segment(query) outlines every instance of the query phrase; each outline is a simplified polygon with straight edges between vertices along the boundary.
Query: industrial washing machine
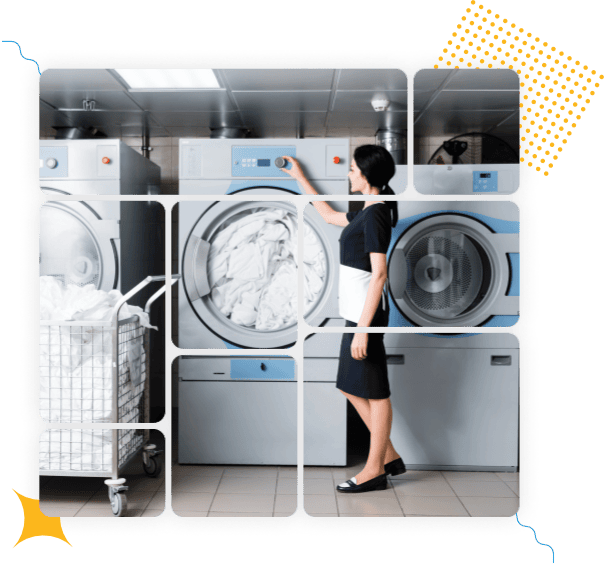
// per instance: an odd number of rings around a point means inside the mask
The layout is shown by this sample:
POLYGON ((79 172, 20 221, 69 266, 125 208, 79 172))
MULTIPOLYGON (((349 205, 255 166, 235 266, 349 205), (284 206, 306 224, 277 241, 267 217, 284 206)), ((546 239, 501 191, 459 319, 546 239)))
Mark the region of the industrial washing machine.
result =
MULTIPOLYGON (((92 284, 99 290, 108 291, 116 289, 125 294, 149 275, 163 275, 163 228, 158 218, 162 211, 160 203, 134 202, 89 201, 61 200, 45 202, 40 210, 39 269, 40 276, 50 276, 58 278, 65 284, 84 286, 92 284)), ((150 287, 132 298, 131 303, 142 307, 156 289, 150 287)))
POLYGON ((297 465, 297 382, 294 359, 285 356, 263 357, 242 356, 220 357, 180 356, 178 360, 179 388, 178 463, 186 464, 297 465))
POLYGON ((160 167, 155 164, 118 139, 94 139, 92 140, 41 140, 39 149, 40 167, 40 185, 43 190, 56 189, 60 194, 77 195, 148 195, 159 194, 160 178, 160 167))
MULTIPOLYGON (((280 348, 292 346, 297 338, 297 324, 292 324, 274 331, 260 331, 235 324, 221 313, 212 301, 207 278, 207 261, 212 238, 226 225, 236 217, 256 209, 282 209, 293 215, 297 214, 294 203, 281 199, 301 192, 297 183, 279 169, 274 161, 284 154, 300 158, 313 183, 318 189, 334 194, 344 195, 348 193, 348 139, 279 140, 199 140, 183 139, 180 143, 180 194, 229 194, 247 197, 270 196, 280 200, 270 201, 228 200, 212 202, 181 202, 178 207, 179 245, 179 267, 182 277, 178 289, 178 346, 182 348, 280 348)), ((322 309, 331 294, 329 290, 334 283, 335 272, 331 268, 323 280, 323 288, 308 314, 322 309)), ((311 218, 308 227, 320 241, 328 240, 331 226, 311 218)), ((335 209, 347 210, 347 202, 336 202, 335 209)), ((331 254, 332 246, 324 246, 325 252, 331 254)), ((329 256, 327 263, 332 266, 334 258, 329 256)))
MULTIPOLYGON (((404 334, 386 333, 385 340, 393 416, 391 439, 409 469, 426 469, 518 471, 519 425, 519 354, 517 338, 510 334, 404 334)), ((346 399, 335 386, 341 337, 340 332, 309 335, 304 348, 304 443, 305 465, 346 465, 346 399)))
MULTIPOLYGON (((436 202, 408 201, 399 203, 399 222, 392 232, 391 242, 388 252, 388 297, 390 310, 389 327, 417 326, 422 327, 507 327, 515 324, 519 316, 519 209, 511 202, 436 202)), ((327 318, 337 317, 337 302, 338 284, 332 284, 327 288, 323 311, 317 310, 304 318, 311 325, 326 325, 327 318)), ((331 253, 325 254, 335 262, 330 268, 332 272, 337 273, 339 259, 338 240, 341 229, 330 226, 321 233, 328 234, 322 240, 325 246, 331 246, 331 253)), ((314 208, 306 206, 305 221, 321 224, 322 220, 314 208)))

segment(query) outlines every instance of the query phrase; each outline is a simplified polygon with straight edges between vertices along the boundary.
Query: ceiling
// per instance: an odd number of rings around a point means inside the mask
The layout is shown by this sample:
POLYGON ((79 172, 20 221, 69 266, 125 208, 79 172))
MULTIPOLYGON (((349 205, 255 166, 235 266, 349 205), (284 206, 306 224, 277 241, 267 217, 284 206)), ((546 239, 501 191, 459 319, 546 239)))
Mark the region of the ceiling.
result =
POLYGON ((519 135, 519 79, 517 73, 511 70, 458 70, 432 69, 419 71, 414 78, 414 133, 415 137, 452 136, 473 131, 488 133, 506 138, 519 135))
POLYGON ((407 78, 401 70, 351 69, 282 70, 222 69, 214 71, 222 88, 179 92, 130 90, 117 73, 108 69, 86 70, 45 70, 40 80, 40 137, 51 137, 55 135, 54 127, 95 127, 110 137, 142 136, 146 127, 149 135, 155 137, 209 137, 211 128, 242 127, 250 129, 254 137, 335 137, 373 136, 378 130, 388 128, 405 132, 407 128, 407 78), (392 102, 386 112, 375 112, 371 104, 372 98, 383 96, 392 102), (95 110, 83 110, 83 100, 95 100, 95 110))

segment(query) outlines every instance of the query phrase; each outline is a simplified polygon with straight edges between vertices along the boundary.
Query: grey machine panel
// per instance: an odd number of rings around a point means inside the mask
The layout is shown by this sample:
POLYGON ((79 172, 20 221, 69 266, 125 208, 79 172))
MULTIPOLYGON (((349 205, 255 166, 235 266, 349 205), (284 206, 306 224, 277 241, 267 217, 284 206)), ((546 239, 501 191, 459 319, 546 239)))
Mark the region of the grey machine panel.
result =
MULTIPOLYGON (((215 381, 206 380, 202 381, 182 380, 179 384, 179 463, 191 464, 295 465, 297 461, 297 385, 295 380, 283 382, 259 381, 230 381, 223 379, 215 381)), ((188 362, 184 358, 179 364, 181 368, 188 362)))
POLYGON ((398 364, 388 366, 393 414, 391 440, 409 468, 462 470, 515 471, 518 465, 519 349, 424 349, 410 348, 397 350, 398 364))

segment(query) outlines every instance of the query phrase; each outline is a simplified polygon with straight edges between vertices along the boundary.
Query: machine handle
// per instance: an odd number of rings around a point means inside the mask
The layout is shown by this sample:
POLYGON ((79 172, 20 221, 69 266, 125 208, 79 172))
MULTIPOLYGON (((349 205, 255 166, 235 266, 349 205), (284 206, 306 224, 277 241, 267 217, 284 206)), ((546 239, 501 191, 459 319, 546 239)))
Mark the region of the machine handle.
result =
POLYGON ((211 244, 193 235, 191 235, 185 251, 184 262, 184 282, 188 292, 191 301, 196 300, 210 293, 210 285, 207 276, 207 265, 211 244))
POLYGON ((387 355, 387 363, 390 364, 402 365, 405 364, 405 356, 403 355, 387 355))
MULTIPOLYGON (((152 304, 166 291, 166 285, 162 285, 160 289, 150 297, 145 305, 144 311, 149 315, 152 304)), ((171 286, 173 286, 182 276, 173 274, 171 276, 171 286)), ((161 277, 161 279, 165 280, 165 277, 161 277)))
POLYGON ((492 355, 491 358, 491 365, 494 366, 511 366, 512 362, 512 357, 510 356, 504 356, 492 355))
POLYGON ((388 274, 389 289, 394 299, 402 299, 406 290, 407 280, 406 271, 407 269, 406 258, 403 250, 395 248, 391 253, 389 261, 388 274))

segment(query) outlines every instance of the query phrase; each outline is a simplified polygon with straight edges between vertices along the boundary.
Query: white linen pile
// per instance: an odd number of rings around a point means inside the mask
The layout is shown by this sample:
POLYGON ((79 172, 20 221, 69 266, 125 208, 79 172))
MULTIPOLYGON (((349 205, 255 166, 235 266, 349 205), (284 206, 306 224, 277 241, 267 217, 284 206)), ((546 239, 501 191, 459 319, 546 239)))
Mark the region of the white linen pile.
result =
MULTIPOLYGON (((237 325, 264 331, 284 328, 296 323, 297 305, 297 220, 295 214, 280 208, 259 207, 237 215, 223 225, 210 241, 211 245, 208 261, 208 279, 211 290, 210 298, 222 313, 237 325)), ((311 246, 313 255, 310 262, 312 272, 312 289, 305 288, 305 309, 310 307, 314 300, 318 298, 325 274, 325 256, 323 250, 318 250, 311 246)))
MULTIPOLYGON (((107 292, 95 289, 93 285, 84 286, 66 285, 54 277, 42 276, 40 280, 40 306, 41 320, 81 322, 76 325, 40 325, 40 408, 43 419, 50 422, 110 422, 112 414, 114 345, 111 328, 85 324, 94 322, 110 320, 113 307, 122 296, 118 290, 107 292)), ((120 343, 119 350, 120 356, 128 366, 130 379, 121 379, 118 402, 123 412, 130 413, 129 421, 138 421, 132 410, 138 411, 137 403, 144 386, 144 376, 139 369, 143 352, 142 337, 120 343)), ((120 311, 120 321, 137 315, 142 326, 151 327, 148 315, 138 307, 125 304, 120 311)), ((142 336, 142 330, 133 330, 142 336)))
POLYGON ((326 277, 326 259, 323 246, 314 230, 309 224, 305 222, 304 229, 304 313, 307 314, 319 298, 325 283, 326 277))
MULTIPOLYGON (((94 471, 107 473, 112 471, 112 430, 104 429, 68 429, 58 430, 45 430, 40 436, 39 449, 39 469, 46 471, 94 471)), ((137 434, 137 430, 130 429, 118 431, 118 448, 119 458, 123 461, 142 444, 143 438, 142 434, 137 434)))

